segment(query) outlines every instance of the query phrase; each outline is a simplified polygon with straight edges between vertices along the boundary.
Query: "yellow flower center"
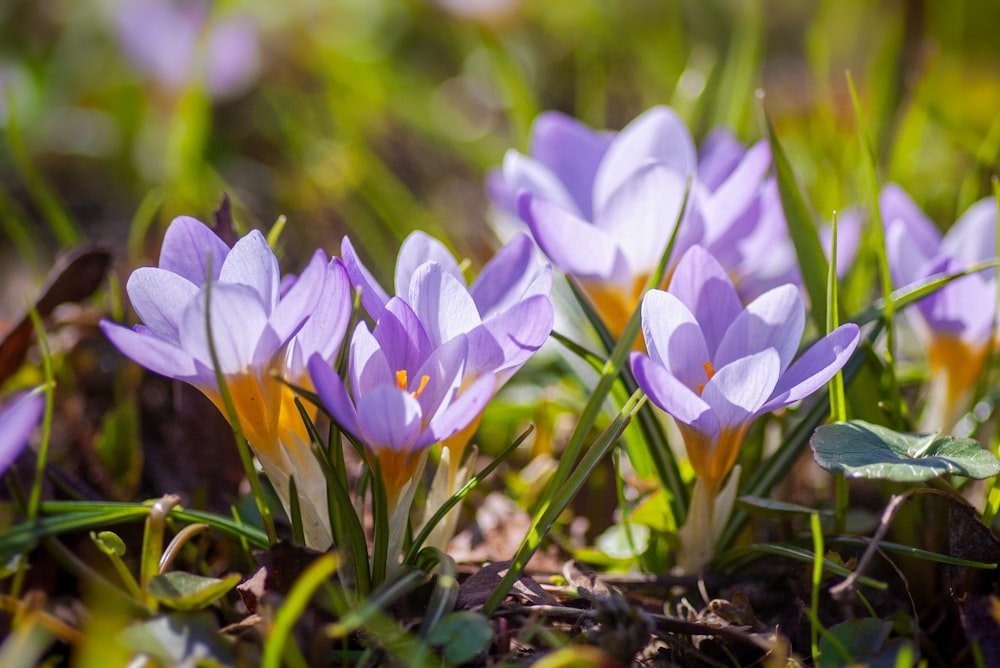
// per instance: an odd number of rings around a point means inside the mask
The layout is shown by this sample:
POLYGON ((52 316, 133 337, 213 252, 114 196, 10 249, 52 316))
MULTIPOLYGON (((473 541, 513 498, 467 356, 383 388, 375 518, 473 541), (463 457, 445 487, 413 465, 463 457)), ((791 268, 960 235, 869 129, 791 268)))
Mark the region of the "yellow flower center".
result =
MULTIPOLYGON (((398 370, 396 373, 396 383, 398 388, 404 391, 408 391, 408 375, 406 370, 398 370)), ((429 380, 429 376, 426 374, 421 377, 420 382, 416 390, 409 392, 413 398, 417 398, 422 394, 429 380)))
MULTIPOLYGON (((704 362, 703 366, 706 372, 707 379, 706 382, 711 380, 714 376, 716 372, 711 362, 704 362)), ((704 391, 705 383, 700 383, 697 388, 697 392, 700 397, 704 391)))
POLYGON ((946 402, 950 411, 962 408, 956 405, 968 390, 976 384, 983 370, 989 346, 985 345, 974 346, 958 337, 948 334, 934 336, 928 351, 928 363, 932 375, 943 374, 946 378, 946 402))

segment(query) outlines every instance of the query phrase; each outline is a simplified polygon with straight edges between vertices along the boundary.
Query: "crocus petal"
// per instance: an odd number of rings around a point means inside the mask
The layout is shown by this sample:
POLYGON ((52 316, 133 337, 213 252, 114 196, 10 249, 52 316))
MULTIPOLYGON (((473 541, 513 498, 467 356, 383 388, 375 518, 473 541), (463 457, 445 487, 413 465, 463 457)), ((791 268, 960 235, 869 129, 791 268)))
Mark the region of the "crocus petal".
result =
POLYGON ((288 357, 288 372, 291 377, 298 376, 308 360, 314 353, 331 363, 341 346, 351 314, 351 299, 349 278, 340 260, 336 258, 327 267, 324 285, 315 310, 295 336, 291 344, 288 357))
POLYGON ((695 171, 696 159, 694 143, 686 126, 673 110, 659 105, 643 113, 626 126, 612 142, 599 167, 594 180, 594 211, 600 211, 611 196, 638 168, 649 162, 655 162, 676 173, 683 182, 695 171))
POLYGON ((333 369, 327 360, 318 354, 313 356, 309 359, 308 366, 309 374, 316 392, 324 406, 338 425, 356 438, 361 438, 355 408, 348 395, 342 379, 333 369))
POLYGON ((392 368, 388 362, 384 351, 367 327, 366 323, 360 322, 355 329, 350 344, 350 351, 348 367, 349 380, 352 394, 356 398, 362 396, 375 387, 381 384, 395 384, 395 371, 402 370, 392 368))
POLYGON ((713 410, 722 428, 737 428, 752 419, 772 394, 781 372, 779 355, 774 349, 767 349, 737 360, 718 370, 710 381, 705 385, 702 398, 713 410))
POLYGON ((420 266, 428 262, 437 263, 446 272, 452 275, 464 286, 465 280, 459 267, 453 255, 440 241, 421 231, 414 231, 404 240, 397 257, 395 273, 395 288, 397 297, 410 294, 412 287, 413 275, 420 266))
POLYGON ((41 417, 45 407, 45 395, 40 392, 30 392, 16 398, 7 405, 0 413, 0 474, 4 473, 17 458, 24 448, 41 417))
POLYGON ((464 282, 453 275, 446 268, 434 261, 422 265, 414 272, 409 293, 409 302, 425 328, 431 341, 437 344, 443 343, 480 325, 482 321, 477 307, 464 282))
POLYGON ((544 344, 551 332, 554 322, 554 309, 551 301, 546 295, 537 295, 517 303, 511 308, 470 331, 468 335, 469 343, 468 363, 466 373, 477 376, 487 371, 495 371, 504 381, 544 344))
POLYGON ((644 296, 641 307, 641 321, 644 338, 650 357, 692 390, 708 381, 705 364, 712 361, 700 326, 695 317, 674 294, 658 290, 651 290, 644 296))
MULTIPOLYGON (((996 281, 985 279, 985 271, 957 279, 917 302, 916 307, 931 329, 936 332, 945 333, 982 344, 988 339, 993 320, 996 289, 996 281)), ((954 274, 963 270, 963 263, 949 256, 943 256, 928 264, 921 272, 920 278, 929 278, 941 275, 954 274)))
POLYGON ((208 227, 194 218, 182 216, 173 220, 166 231, 160 252, 159 265, 161 269, 175 273, 200 286, 205 283, 210 264, 212 279, 218 279, 226 257, 230 251, 229 247, 208 227))
POLYGON ((374 450, 385 448, 400 452, 412 449, 420 435, 422 414, 418 401, 407 392, 390 385, 381 385, 371 390, 357 402, 357 418, 363 441, 374 450))
POLYGON ((728 228, 736 221, 740 213, 746 210, 758 195, 763 181, 771 163, 770 150, 766 142, 760 142, 749 150, 733 172, 708 199, 703 208, 704 215, 716 230, 728 228))
POLYGON ((649 163, 634 172, 632 176, 624 181, 595 213, 595 224, 610 237, 616 239, 633 272, 637 274, 649 273, 656 267, 678 220, 684 197, 685 184, 678 175, 655 163, 649 163))
POLYGON ((753 301, 740 313, 726 332, 713 359, 715 366, 719 368, 749 354, 768 348, 774 348, 779 353, 781 370, 787 368, 798 349, 805 323, 805 309, 797 285, 787 284, 770 290, 753 301))
POLYGON ((158 337, 177 346, 180 339, 179 328, 182 312, 199 291, 198 286, 178 274, 158 268, 147 267, 136 269, 129 278, 126 287, 132 306, 144 324, 158 337))
POLYGON ((550 111, 539 114, 532 126, 530 148, 531 155, 558 177, 578 206, 581 214, 585 219, 592 219, 591 196, 594 181, 599 165, 614 135, 610 133, 596 131, 563 113, 550 111))
POLYGON ((630 357, 630 365, 639 387, 644 391, 652 402, 679 421, 689 426, 700 433, 708 435, 710 440, 719 434, 719 422, 712 409, 701 397, 672 375, 668 371, 644 354, 634 351, 630 357))
POLYGON ((583 216, 583 212, 557 176, 536 160, 509 149, 504 157, 502 169, 505 183, 514 198, 514 205, 516 210, 518 197, 523 193, 530 193, 578 216, 583 216))
MULTIPOLYGON (((880 214, 887 229, 891 227, 896 221, 904 225, 911 240, 920 251, 920 257, 925 258, 935 254, 941 242, 941 235, 935 226, 923 213, 904 190, 897 185, 890 183, 883 187, 879 197, 880 214)), ((906 261, 912 258, 901 257, 900 260, 906 261)))
POLYGON ((719 127, 713 130, 701 141, 698 148, 697 167, 697 178, 710 192, 714 191, 730 176, 745 154, 746 150, 736 137, 727 129, 719 127))
POLYGON ((408 304, 398 297, 393 297, 388 302, 372 333, 383 353, 389 366, 395 370, 412 370, 418 368, 427 358, 434 348, 418 316, 408 304))
POLYGON ((327 261, 325 251, 317 250, 294 284, 272 309, 269 320, 269 324, 283 344, 296 334, 307 320, 321 307, 317 302, 324 291, 327 278, 327 261))
POLYGON ((378 320, 390 297, 361 262, 349 239, 344 237, 341 243, 341 255, 346 269, 354 287, 360 294, 361 302, 366 311, 373 319, 378 320))
POLYGON ((568 274, 584 279, 604 281, 629 278, 627 262, 618 247, 617 241, 596 227, 550 202, 524 192, 518 199, 519 213, 531 229, 533 236, 541 249, 559 269, 568 274))
POLYGON ((458 391, 463 380, 468 352, 468 342, 465 335, 459 335, 435 349, 415 374, 411 374, 408 379, 411 391, 417 389, 426 375, 427 380, 417 398, 422 408, 424 416, 429 421, 442 405, 447 405, 458 391))
POLYGON ((757 413, 762 414, 796 402, 808 396, 819 389, 843 367, 853 353, 860 339, 860 331, 857 325, 850 323, 841 326, 814 344, 783 374, 769 400, 757 413))
POLYGON ((276 256, 259 230, 252 230, 249 234, 237 241, 224 262, 219 278, 220 282, 240 284, 251 287, 260 297, 260 301, 269 315, 277 303, 280 289, 280 272, 276 256))
POLYGON ((681 258, 671 279, 669 291, 679 299, 695 317, 701 328, 712 360, 727 329, 743 309, 742 305, 727 273, 710 253, 700 246, 692 246, 681 258))
POLYGON ((124 355, 133 361, 151 371, 169 378, 187 380, 198 375, 194 360, 191 355, 178 347, 161 339, 144 327, 139 327, 135 330, 113 323, 107 320, 101 320, 100 327, 107 339, 124 355))
POLYGON ((528 234, 518 234, 494 255, 482 270, 469 289, 481 317, 485 320, 511 307, 520 300, 535 294, 548 294, 551 287, 551 270, 541 264, 538 260, 534 244, 528 234))
POLYGON ((465 389, 449 404, 437 412, 430 421, 427 429, 417 442, 417 448, 437 443, 454 435, 466 427, 482 413, 495 391, 495 380, 491 373, 478 378, 475 382, 465 389))
POLYGON ((948 231, 941 242, 940 253, 971 263, 986 260, 996 256, 996 246, 997 204, 994 198, 990 197, 979 200, 971 206, 948 231))
MULTIPOLYGON (((212 335, 221 373, 228 374, 246 371, 258 354, 258 344, 267 326, 267 314, 258 294, 254 288, 245 285, 219 283, 212 285, 210 294, 212 335)), ((206 327, 206 293, 203 289, 189 305, 182 316, 180 333, 181 347, 197 360, 211 368, 212 363, 206 327)))

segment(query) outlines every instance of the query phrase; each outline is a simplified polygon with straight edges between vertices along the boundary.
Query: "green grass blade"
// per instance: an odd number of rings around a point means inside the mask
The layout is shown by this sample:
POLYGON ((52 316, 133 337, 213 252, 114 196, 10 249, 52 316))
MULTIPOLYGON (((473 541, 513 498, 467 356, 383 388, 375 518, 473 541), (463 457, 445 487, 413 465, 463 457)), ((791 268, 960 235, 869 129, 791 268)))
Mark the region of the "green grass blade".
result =
POLYGON ((338 559, 336 553, 327 553, 312 563, 295 582, 283 604, 276 613, 265 643, 261 664, 262 668, 281 668, 282 659, 285 655, 285 646, 291 635, 292 629, 305 610, 313 595, 338 569, 338 559))

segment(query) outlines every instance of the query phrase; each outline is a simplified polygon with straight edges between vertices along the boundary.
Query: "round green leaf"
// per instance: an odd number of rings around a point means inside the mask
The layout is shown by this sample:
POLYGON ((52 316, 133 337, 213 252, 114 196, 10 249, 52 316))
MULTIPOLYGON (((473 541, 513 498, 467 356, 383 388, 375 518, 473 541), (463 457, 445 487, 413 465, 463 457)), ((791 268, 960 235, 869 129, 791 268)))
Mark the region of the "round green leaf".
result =
POLYGON ((900 433, 884 427, 858 420, 822 426, 817 429, 810 441, 816 462, 830 472, 843 472, 847 477, 881 479, 902 482, 920 482, 948 474, 980 479, 987 478, 1000 473, 1000 461, 974 440, 934 434, 916 434, 900 433))
POLYGON ((449 663, 458 664, 470 661, 481 651, 485 649, 492 638, 494 632, 488 621, 483 615, 469 611, 458 611, 445 616, 433 627, 426 639, 431 645, 443 647, 443 658, 449 663))

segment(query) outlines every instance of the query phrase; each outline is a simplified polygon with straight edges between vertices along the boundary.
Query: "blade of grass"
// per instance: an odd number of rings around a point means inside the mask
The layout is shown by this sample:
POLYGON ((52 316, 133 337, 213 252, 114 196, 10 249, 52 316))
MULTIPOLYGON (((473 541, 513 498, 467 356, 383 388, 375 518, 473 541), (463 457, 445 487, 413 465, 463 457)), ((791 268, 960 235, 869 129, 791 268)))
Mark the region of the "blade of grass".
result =
POLYGON ((529 559, 535 552, 558 518, 582 487, 593 471, 604 457, 615 445, 628 423, 645 402, 638 392, 633 395, 608 427, 596 440, 568 479, 554 488, 556 492, 553 498, 533 520, 531 527, 513 559, 509 568, 483 607, 484 614, 491 615, 505 598, 510 589, 520 576, 529 559))
POLYGON ((315 560, 294 583, 284 603, 277 611, 267 636, 261 661, 262 668, 281 668, 282 659, 285 655, 285 646, 291 635, 292 629, 305 610, 314 593, 337 571, 339 564, 336 553, 327 553, 315 560))
POLYGON ((810 640, 811 652, 814 665, 818 665, 819 657, 819 649, 818 638, 821 625, 819 619, 819 596, 823 573, 823 556, 825 552, 822 530, 819 515, 814 513, 810 515, 810 525, 813 541, 813 549, 814 557, 811 581, 811 601, 809 610, 810 624, 810 640))
MULTIPOLYGON (((826 334, 831 334, 839 325, 838 295, 837 264, 838 236, 838 224, 837 211, 833 212, 833 220, 831 254, 828 274, 826 334)), ((835 496, 834 533, 844 533, 846 525, 846 519, 849 503, 849 489, 846 477, 842 472, 836 472, 834 476, 835 496)), ((847 420, 846 402, 843 375, 839 370, 828 383, 830 402, 830 415, 833 422, 847 420)))

